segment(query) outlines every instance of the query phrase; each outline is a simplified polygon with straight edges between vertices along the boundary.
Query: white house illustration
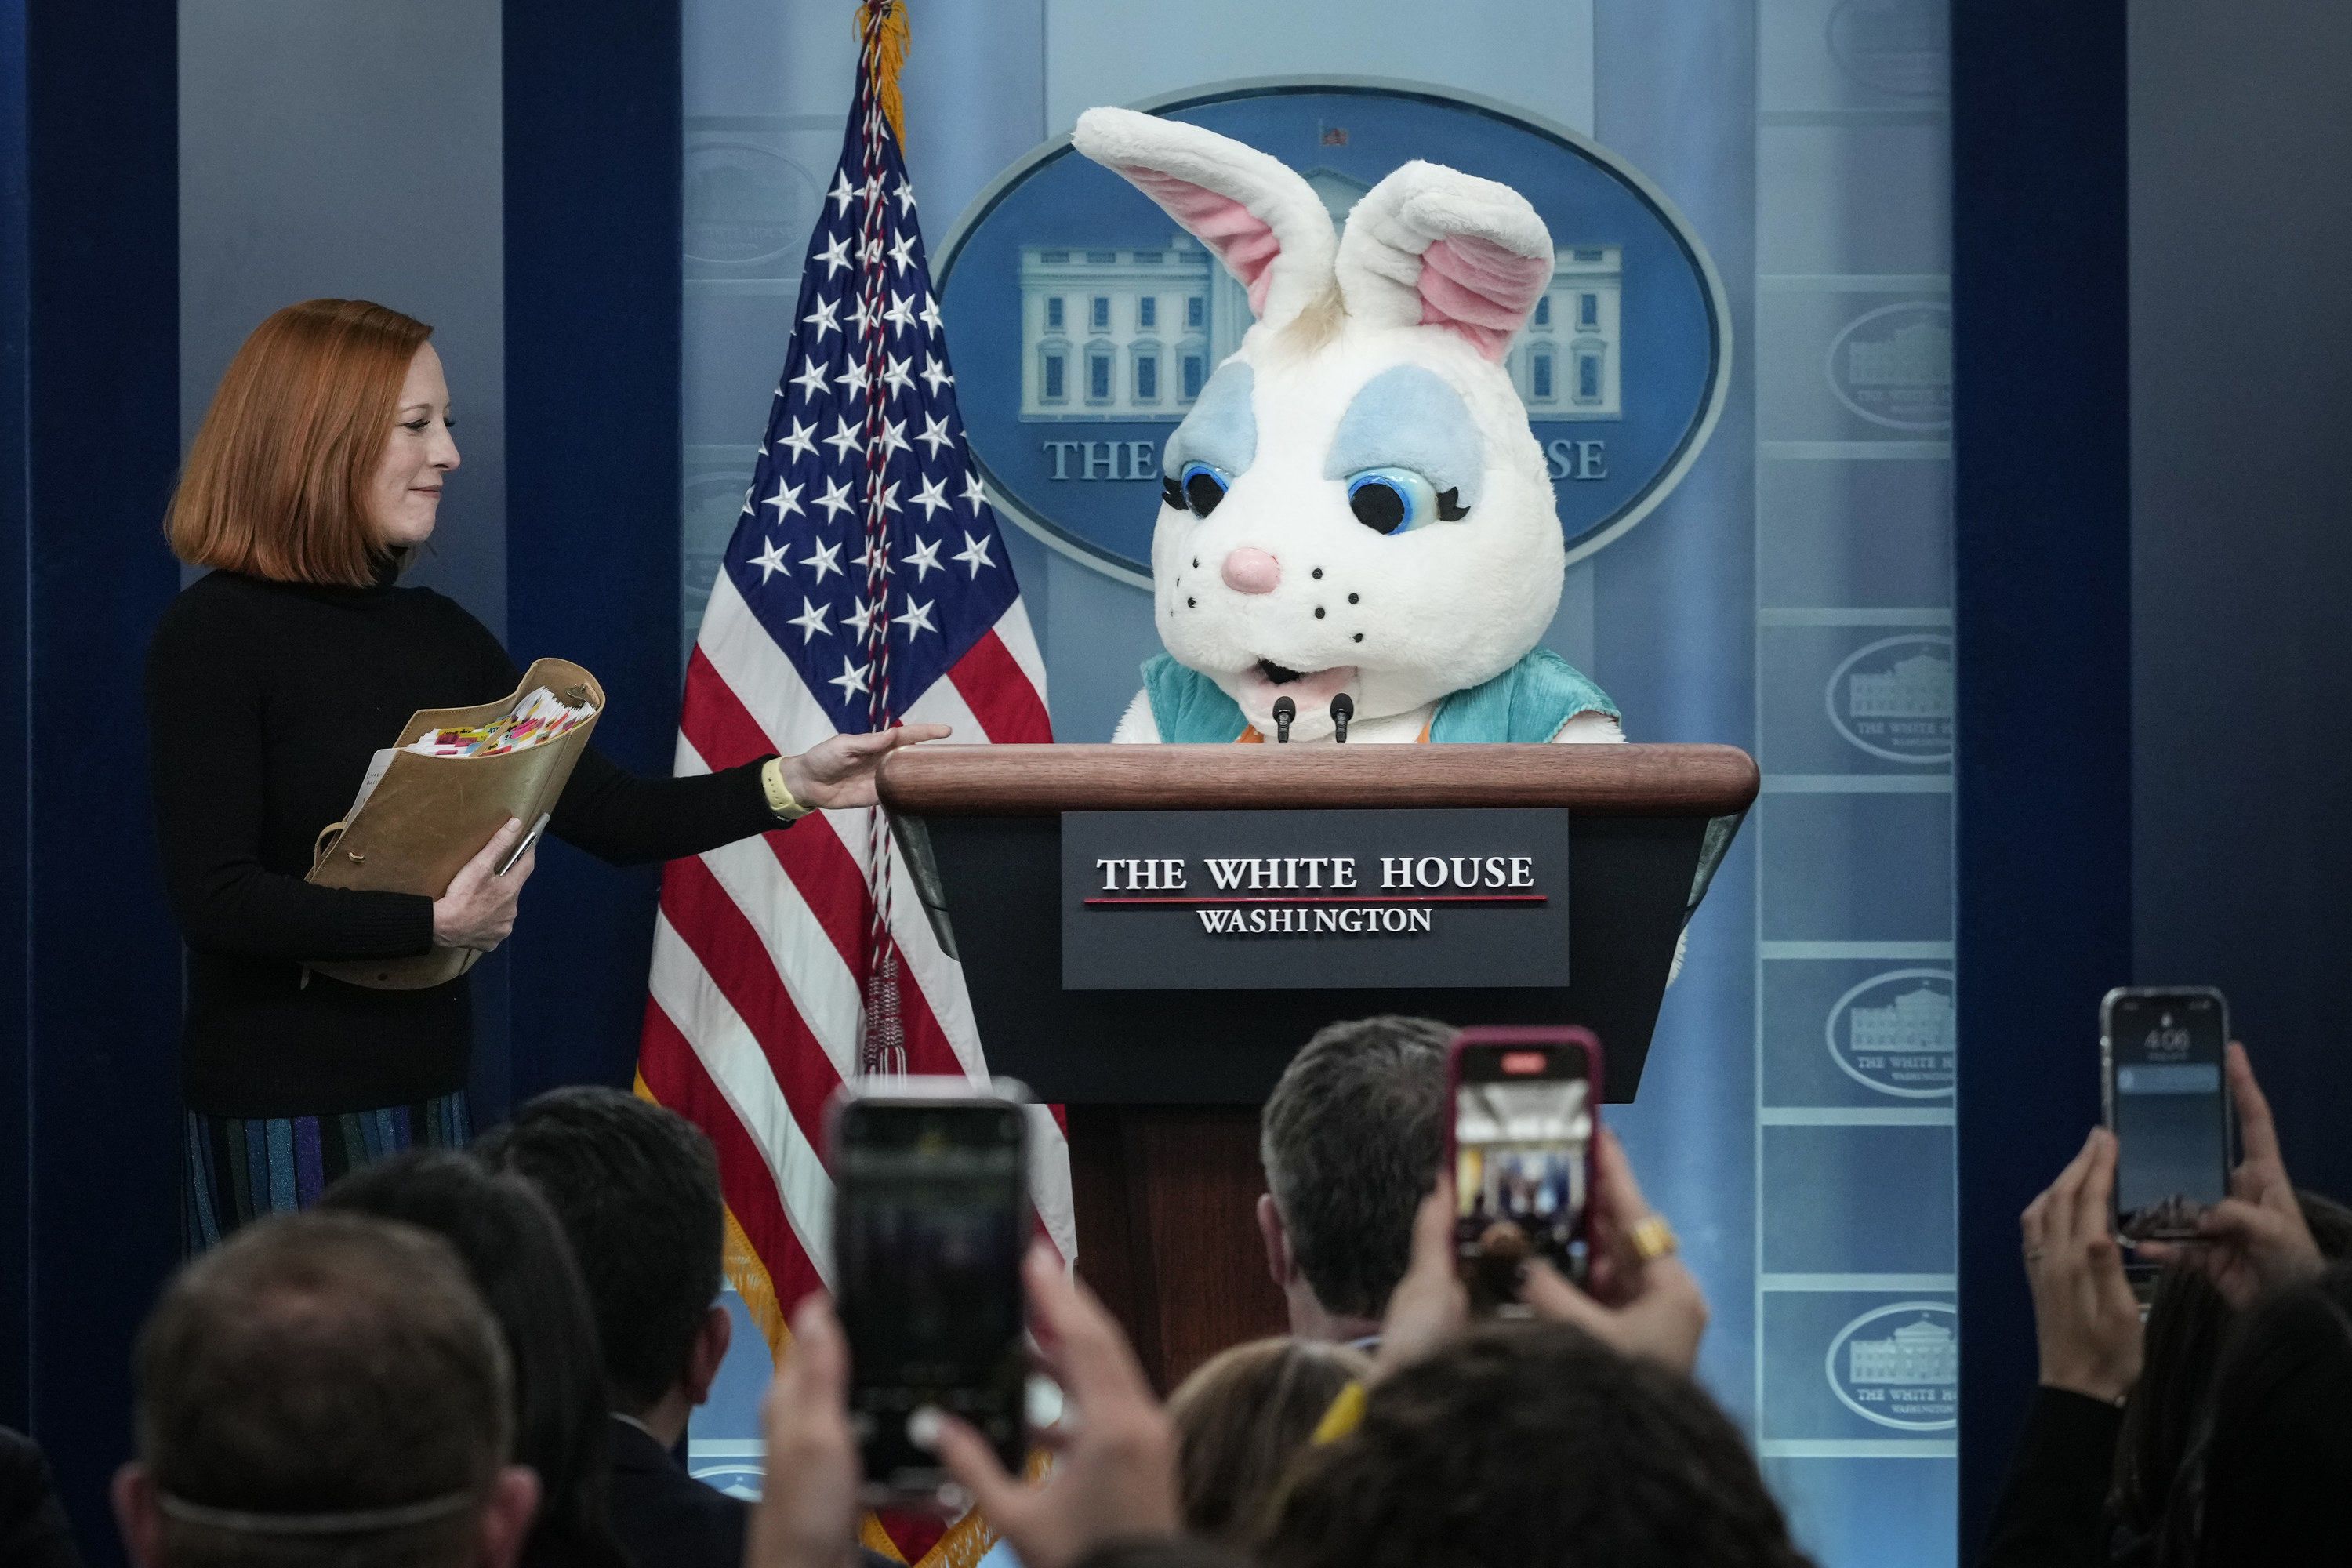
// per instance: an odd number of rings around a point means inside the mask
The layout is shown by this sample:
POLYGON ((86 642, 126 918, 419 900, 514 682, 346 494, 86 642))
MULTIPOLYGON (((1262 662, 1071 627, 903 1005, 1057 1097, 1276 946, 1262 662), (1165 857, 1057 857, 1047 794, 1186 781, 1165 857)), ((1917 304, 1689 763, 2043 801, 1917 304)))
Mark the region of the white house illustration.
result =
POLYGON ((1855 718, 1950 719, 1955 713, 1954 672, 1949 660, 1932 652, 1924 652, 1899 661, 1883 674, 1854 673, 1849 677, 1849 713, 1855 718))
POLYGON ((1953 1331, 1924 1317, 1880 1341, 1849 1341, 1849 1377, 1854 1384, 1919 1385, 1950 1384, 1958 1382, 1958 1351, 1953 1331))
MULTIPOLYGON (((1191 236, 1179 232, 1160 247, 1092 248, 1048 244, 1020 248, 1023 363, 1021 418, 1032 421, 1177 421, 1182 419, 1212 370, 1234 350, 1253 320, 1245 292, 1191 236)), ((1535 419, 1612 420, 1622 417, 1622 248, 1617 247, 1567 247, 1558 249, 1554 279, 1507 360, 1507 367, 1535 419)), ((1306 174, 1338 227, 1368 185, 1327 166, 1306 174)))
POLYGON ((1853 1007, 1849 1014, 1851 1048, 1853 1052, 1913 1053, 1956 1049, 1956 1020, 1951 997, 1923 984, 1885 1007, 1853 1007))

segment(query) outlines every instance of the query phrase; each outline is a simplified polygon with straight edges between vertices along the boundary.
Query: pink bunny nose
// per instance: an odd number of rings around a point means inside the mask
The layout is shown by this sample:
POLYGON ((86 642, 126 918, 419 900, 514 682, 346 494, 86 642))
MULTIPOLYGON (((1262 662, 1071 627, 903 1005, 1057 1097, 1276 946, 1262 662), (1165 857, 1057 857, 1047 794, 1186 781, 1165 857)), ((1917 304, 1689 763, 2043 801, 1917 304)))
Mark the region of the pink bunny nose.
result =
POLYGON ((1271 592, 1280 584, 1281 571, 1278 562, 1269 552, 1252 547, 1244 547, 1229 552, 1223 563, 1221 574, 1224 583, 1237 592, 1256 595, 1271 592))

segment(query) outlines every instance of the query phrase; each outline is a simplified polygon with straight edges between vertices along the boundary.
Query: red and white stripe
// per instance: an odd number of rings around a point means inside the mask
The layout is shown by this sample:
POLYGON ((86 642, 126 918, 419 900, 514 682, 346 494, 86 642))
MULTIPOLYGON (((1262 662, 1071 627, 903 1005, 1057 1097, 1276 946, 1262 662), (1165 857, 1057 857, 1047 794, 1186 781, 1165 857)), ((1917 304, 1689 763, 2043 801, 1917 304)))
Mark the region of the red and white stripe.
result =
MULTIPOLYGON (((822 1163, 824 1108, 830 1094, 856 1070, 863 994, 859 973, 868 917, 866 812, 814 812, 791 826, 671 864, 664 876, 639 1071, 656 1099, 697 1121, 717 1143, 728 1204, 766 1266, 782 1309, 828 1281, 832 1188, 822 1163)), ((771 752, 798 754, 836 731, 825 710, 720 571, 688 668, 675 772, 683 776, 735 766, 771 752)), ((902 710, 905 723, 950 723, 953 744, 1049 741, 1043 660, 1017 598, 989 635, 902 710)), ((892 931, 902 957, 901 1005, 908 1073, 989 1078, 961 965, 940 947, 901 858, 892 856, 892 931)), ((1033 1200, 1046 1233, 1066 1259, 1076 1258, 1076 1238, 1066 1143, 1055 1116, 1033 1107, 1033 1200)))

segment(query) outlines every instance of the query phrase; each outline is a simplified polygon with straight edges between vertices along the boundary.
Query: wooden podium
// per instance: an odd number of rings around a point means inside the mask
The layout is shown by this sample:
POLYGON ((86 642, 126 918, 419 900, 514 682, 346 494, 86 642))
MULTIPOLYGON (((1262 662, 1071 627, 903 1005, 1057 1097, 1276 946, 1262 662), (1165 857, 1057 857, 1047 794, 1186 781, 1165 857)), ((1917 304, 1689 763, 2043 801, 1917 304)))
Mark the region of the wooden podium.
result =
POLYGON ((1263 1184, 1257 1152, 1257 1108, 1294 1053, 1324 1023, 1380 1013, 1412 1013, 1456 1023, 1580 1023, 1595 1029, 1606 1048, 1610 1100, 1634 1098, 1679 937, 1759 787, 1754 760, 1727 745, 1490 745, 1428 746, 929 746, 892 752, 882 764, 878 789, 935 931, 961 964, 990 1065, 1067 1109, 1082 1274, 1126 1324, 1148 1371, 1164 1391, 1219 1348, 1285 1327, 1283 1300, 1268 1279, 1252 1210, 1263 1184), (1398 808, 1540 808, 1567 812, 1568 951, 1563 983, 1515 987, 1349 985, 1343 988, 1070 990, 1063 986, 1063 813, 1389 811, 1398 808))

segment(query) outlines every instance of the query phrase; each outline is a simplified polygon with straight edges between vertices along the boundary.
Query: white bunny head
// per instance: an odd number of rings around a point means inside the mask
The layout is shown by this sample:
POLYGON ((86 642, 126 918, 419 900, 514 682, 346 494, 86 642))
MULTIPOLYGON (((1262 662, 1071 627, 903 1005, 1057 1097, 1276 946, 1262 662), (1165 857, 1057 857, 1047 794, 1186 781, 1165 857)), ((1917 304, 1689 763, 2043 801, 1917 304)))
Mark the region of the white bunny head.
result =
POLYGON ((1104 107, 1080 116, 1075 147, 1129 179, 1202 242, 1245 288, 1257 320, 1165 445, 1163 503, 1152 544, 1157 628, 1174 659, 1212 678, 1265 734, 1278 697, 1295 698, 1298 740, 1328 735, 1330 699, 1347 691, 1360 721, 1405 713, 1502 673, 1537 645, 1557 609, 1566 556, 1543 456, 1501 360, 1549 280, 1555 254, 1547 228, 1526 199, 1507 187, 1422 161, 1399 167, 1361 198, 1336 240, 1326 208, 1305 179, 1269 155, 1195 126, 1104 107))

